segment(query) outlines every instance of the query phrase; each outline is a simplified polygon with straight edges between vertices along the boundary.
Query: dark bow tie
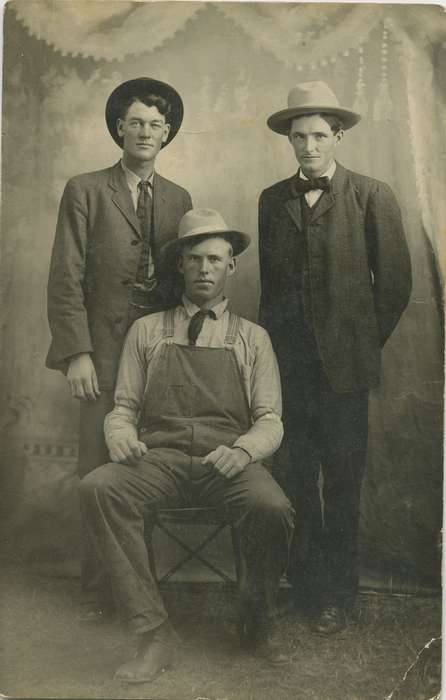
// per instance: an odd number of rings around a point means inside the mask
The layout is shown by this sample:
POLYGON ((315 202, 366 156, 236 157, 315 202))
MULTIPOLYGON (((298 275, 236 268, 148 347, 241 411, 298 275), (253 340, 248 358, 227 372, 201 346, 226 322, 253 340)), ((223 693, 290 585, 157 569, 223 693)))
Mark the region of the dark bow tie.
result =
POLYGON ((330 191, 330 182, 329 178, 325 176, 317 178, 305 180, 298 176, 295 178, 295 182, 296 190, 300 193, 305 193, 314 190, 321 190, 330 191))

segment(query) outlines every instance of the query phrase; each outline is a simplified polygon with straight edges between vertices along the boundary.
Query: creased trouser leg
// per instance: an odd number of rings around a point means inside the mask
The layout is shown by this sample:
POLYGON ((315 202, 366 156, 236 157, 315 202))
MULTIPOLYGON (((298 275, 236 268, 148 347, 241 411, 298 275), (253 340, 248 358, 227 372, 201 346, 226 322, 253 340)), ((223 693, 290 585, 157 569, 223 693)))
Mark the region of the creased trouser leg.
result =
POLYGON ((366 457, 365 450, 347 454, 339 454, 327 459, 324 471, 324 529, 322 549, 323 553, 323 598, 327 604, 336 604, 348 609, 352 607, 357 593, 359 574, 358 549, 358 536, 360 512, 360 501, 361 485, 365 469, 366 457))
POLYGON ((95 544, 96 550, 109 574, 115 600, 121 612, 135 632, 142 633, 158 626, 168 617, 150 568, 144 536, 144 517, 150 517, 150 511, 156 507, 181 504, 182 496, 175 477, 168 467, 158 460, 150 461, 148 457, 134 467, 118 464, 106 464, 85 477, 81 486, 81 503, 90 538, 95 544))
MULTIPOLYGON (((80 479, 100 466, 108 462, 109 456, 104 437, 103 426, 105 416, 113 407, 113 391, 102 390, 101 394, 95 402, 82 402, 80 408, 78 470, 80 479)), ((83 602, 100 605, 112 605, 110 584, 101 560, 97 557, 94 546, 89 537, 87 527, 82 517, 81 522, 81 553, 82 557, 81 570, 81 583, 83 602)))
POLYGON ((201 504, 220 506, 230 522, 236 522, 240 532, 242 554, 246 562, 247 575, 242 588, 242 601, 247 609, 256 611, 266 618, 274 617, 277 591, 280 579, 288 564, 289 548, 294 525, 294 511, 284 493, 268 472, 261 464, 249 464, 235 479, 227 480, 217 474, 206 483, 199 496, 201 504))

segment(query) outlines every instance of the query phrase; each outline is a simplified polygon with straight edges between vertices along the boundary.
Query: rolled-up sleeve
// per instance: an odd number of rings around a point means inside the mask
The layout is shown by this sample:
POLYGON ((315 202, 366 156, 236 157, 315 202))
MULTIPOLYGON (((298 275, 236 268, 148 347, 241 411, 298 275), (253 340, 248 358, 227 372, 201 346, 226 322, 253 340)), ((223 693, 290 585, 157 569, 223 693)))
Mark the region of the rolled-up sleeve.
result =
POLYGON ((258 325, 255 332, 254 355, 251 374, 250 390, 251 398, 251 413, 253 421, 253 426, 234 443, 234 447, 239 447, 248 452, 253 461, 261 461, 272 455, 279 447, 283 437, 281 384, 277 360, 268 333, 258 325))
POLYGON ((143 401, 146 382, 147 366, 144 349, 144 345, 147 341, 143 326, 136 321, 129 332, 123 348, 115 393, 115 405, 113 410, 106 416, 104 424, 104 433, 107 446, 110 450, 119 438, 126 437, 137 437, 140 411, 143 401))

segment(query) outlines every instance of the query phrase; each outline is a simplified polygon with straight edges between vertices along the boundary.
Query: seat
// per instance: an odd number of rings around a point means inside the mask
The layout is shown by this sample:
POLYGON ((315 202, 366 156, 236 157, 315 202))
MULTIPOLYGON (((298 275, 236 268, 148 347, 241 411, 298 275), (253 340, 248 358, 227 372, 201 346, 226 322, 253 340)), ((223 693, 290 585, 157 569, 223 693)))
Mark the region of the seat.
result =
POLYGON ((235 584, 240 588, 245 571, 246 564, 242 556, 240 542, 240 534, 236 525, 227 522, 216 507, 178 507, 176 508, 159 508, 151 518, 145 522, 145 537, 150 566, 155 579, 159 584, 167 581, 188 562, 195 559, 215 574, 227 584, 235 584), (220 568, 205 558, 202 553, 204 549, 225 527, 230 527, 236 577, 235 581, 220 568), (156 526, 169 538, 177 543, 186 553, 184 557, 164 573, 162 577, 158 578, 155 555, 152 540, 152 533, 156 526), (172 529, 171 525, 200 525, 212 528, 210 533, 200 541, 197 546, 191 547, 172 529))

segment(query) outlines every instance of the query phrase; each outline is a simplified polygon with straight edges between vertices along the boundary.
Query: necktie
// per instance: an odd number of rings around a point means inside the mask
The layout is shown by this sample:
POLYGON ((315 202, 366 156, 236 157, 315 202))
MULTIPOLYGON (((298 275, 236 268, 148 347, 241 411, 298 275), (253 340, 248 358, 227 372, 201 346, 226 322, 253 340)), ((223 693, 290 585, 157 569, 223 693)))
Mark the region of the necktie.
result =
POLYGON ((200 309, 191 319, 188 328, 188 333, 189 345, 196 345, 196 341, 203 327, 204 319, 208 316, 214 320, 216 320, 215 313, 211 310, 200 309))
POLYGON ((138 184, 138 188, 139 192, 137 204, 137 209, 136 213, 140 223, 140 228, 143 241, 143 245, 141 253, 141 258, 138 270, 138 281, 145 283, 154 276, 154 262, 150 243, 152 211, 152 186, 150 180, 141 180, 138 184))
POLYGON ((295 177, 295 182, 296 190, 300 193, 304 193, 308 192, 312 190, 321 190, 330 191, 330 181, 328 177, 324 176, 319 178, 305 180, 300 177, 295 177))

